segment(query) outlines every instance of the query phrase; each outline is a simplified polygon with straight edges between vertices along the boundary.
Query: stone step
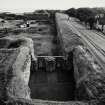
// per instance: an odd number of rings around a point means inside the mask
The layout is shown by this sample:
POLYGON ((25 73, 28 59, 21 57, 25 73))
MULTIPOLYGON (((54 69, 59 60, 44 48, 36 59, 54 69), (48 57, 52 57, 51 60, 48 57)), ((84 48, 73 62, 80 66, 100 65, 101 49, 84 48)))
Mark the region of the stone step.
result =
MULTIPOLYGON (((90 105, 88 103, 80 101, 64 101, 66 102, 62 101, 51 101, 45 100, 35 99, 29 100, 21 99, 17 99, 15 100, 11 100, 9 103, 9 105, 90 105)), ((92 105, 92 104, 91 103, 91 105, 92 105)))
POLYGON ((33 101, 34 105, 88 105, 88 104, 83 102, 77 101, 66 101, 68 102, 60 101, 52 101, 42 100, 38 100, 34 99, 33 101))

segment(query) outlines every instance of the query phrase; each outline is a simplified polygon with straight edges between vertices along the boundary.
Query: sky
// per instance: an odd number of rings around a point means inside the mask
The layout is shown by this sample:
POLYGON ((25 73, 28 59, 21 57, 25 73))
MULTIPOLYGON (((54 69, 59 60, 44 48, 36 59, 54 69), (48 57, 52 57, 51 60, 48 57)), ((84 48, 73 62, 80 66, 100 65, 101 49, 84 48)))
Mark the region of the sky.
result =
POLYGON ((68 9, 73 7, 77 8, 82 7, 105 7, 105 0, 0 0, 0 12, 8 12, 19 13, 28 12, 32 12, 37 9, 64 9, 62 10, 68 9))

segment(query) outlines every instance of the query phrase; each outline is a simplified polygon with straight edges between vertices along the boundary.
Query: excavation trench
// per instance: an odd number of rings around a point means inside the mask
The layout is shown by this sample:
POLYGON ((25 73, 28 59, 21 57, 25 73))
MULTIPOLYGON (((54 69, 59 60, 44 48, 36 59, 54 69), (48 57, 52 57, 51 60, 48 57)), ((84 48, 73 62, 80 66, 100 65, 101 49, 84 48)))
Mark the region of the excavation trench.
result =
POLYGON ((49 62, 45 61, 44 57, 42 58, 43 57, 38 58, 38 65, 37 70, 33 71, 33 69, 31 72, 29 84, 31 91, 31 98, 34 99, 52 100, 61 101, 65 101, 74 100, 75 98, 75 82, 74 77, 73 60, 73 56, 71 51, 70 56, 71 57, 67 59, 69 60, 64 60, 63 58, 59 57, 55 57, 55 61, 53 63, 51 62, 47 63, 49 62))
POLYGON ((63 54, 63 49, 62 51, 60 40, 58 36, 57 37, 57 32, 55 24, 53 24, 54 32, 53 40, 52 41, 54 48, 52 51, 53 55, 49 57, 50 56, 41 55, 43 56, 38 56, 38 61, 36 65, 33 61, 31 67, 31 71, 29 85, 31 92, 31 98, 34 99, 52 100, 59 101, 64 101, 75 100, 75 84, 74 75, 73 58, 73 52, 71 52, 68 54, 68 58, 66 59, 63 54), (50 57, 50 61, 49 59, 50 57))

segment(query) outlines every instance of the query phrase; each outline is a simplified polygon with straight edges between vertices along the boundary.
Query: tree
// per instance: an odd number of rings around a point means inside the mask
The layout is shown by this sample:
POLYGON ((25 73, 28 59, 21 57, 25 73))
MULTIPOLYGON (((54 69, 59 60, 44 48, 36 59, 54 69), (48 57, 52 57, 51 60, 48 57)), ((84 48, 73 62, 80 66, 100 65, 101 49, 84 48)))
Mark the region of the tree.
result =
POLYGON ((88 18, 87 22, 89 23, 90 29, 93 29, 94 28, 95 18, 91 16, 91 17, 88 18))
POLYGON ((82 21, 87 22, 88 18, 93 17, 95 16, 94 11, 93 13, 92 9, 88 8, 80 8, 76 10, 78 11, 77 12, 76 17, 80 19, 80 21, 82 21))
POLYGON ((66 13, 70 16, 75 17, 76 15, 76 9, 74 8, 72 8, 64 12, 66 13))

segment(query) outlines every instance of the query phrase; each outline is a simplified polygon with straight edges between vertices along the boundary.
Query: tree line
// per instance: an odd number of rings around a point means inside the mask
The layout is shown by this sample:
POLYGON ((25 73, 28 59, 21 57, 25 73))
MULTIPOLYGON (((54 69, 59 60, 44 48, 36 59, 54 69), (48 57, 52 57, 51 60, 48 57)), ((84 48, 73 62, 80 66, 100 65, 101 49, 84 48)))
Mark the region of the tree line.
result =
POLYGON ((87 25, 91 28, 90 29, 96 28, 97 21, 102 27, 102 29, 101 27, 102 32, 105 24, 105 8, 82 8, 74 9, 76 8, 71 8, 67 10, 35 10, 34 12, 28 13, 24 13, 20 15, 19 14, 7 13, 0 13, 0 18, 4 19, 5 20, 21 20, 21 19, 26 21, 29 20, 43 19, 47 19, 46 18, 50 20, 48 21, 54 20, 55 16, 55 13, 58 12, 65 13, 72 17, 76 17, 77 18, 86 25, 87 25))
POLYGON ((65 13, 72 17, 74 17, 78 18, 81 22, 85 23, 85 25, 89 25, 90 27, 90 29, 96 28, 97 21, 101 26, 102 24, 102 29, 101 29, 103 32, 103 28, 105 24, 105 8, 82 8, 74 9, 76 8, 71 8, 67 10, 66 9, 65 13))
POLYGON ((36 10, 33 12, 26 13, 28 12, 18 15, 20 14, 8 13, 9 12, 0 13, 0 18, 7 20, 22 20, 20 19, 29 20, 42 19, 44 19, 44 15, 46 19, 47 16, 49 16, 49 18, 53 18, 56 12, 61 12, 61 10, 45 10, 41 9, 43 10, 36 10))

